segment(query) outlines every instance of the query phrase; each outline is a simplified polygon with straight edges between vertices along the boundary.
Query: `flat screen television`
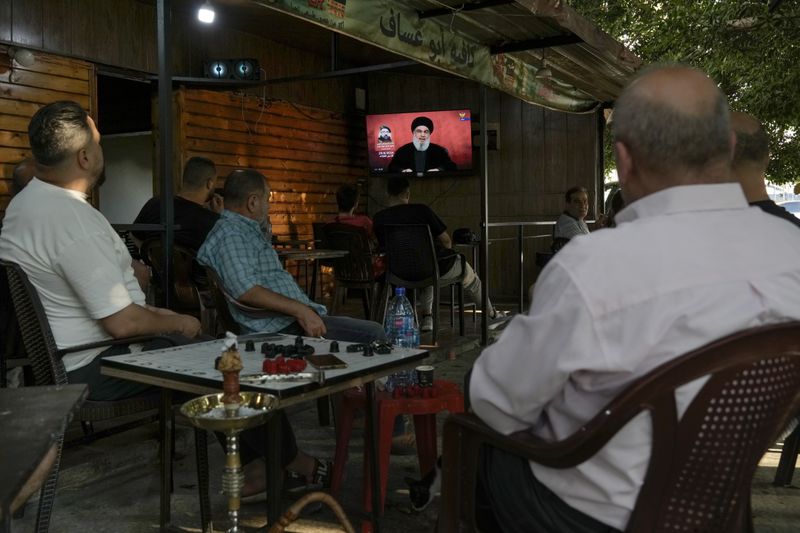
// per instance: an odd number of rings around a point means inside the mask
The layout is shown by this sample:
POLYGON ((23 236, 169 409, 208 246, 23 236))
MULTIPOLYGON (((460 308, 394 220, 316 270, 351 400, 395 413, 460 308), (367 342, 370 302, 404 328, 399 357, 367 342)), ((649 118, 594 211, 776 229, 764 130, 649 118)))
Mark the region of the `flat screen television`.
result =
POLYGON ((419 177, 459 173, 473 170, 473 160, 471 114, 469 109, 430 111, 367 115, 366 120, 368 155, 370 175, 377 176, 406 175, 419 177))

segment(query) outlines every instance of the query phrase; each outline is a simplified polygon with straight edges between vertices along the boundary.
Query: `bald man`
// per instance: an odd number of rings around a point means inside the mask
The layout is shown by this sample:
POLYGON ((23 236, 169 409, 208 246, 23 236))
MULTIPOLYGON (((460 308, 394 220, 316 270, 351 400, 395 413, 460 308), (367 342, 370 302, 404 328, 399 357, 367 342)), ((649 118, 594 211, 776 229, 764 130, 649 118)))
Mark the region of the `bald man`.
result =
POLYGON ((769 139, 761 123, 751 115, 740 112, 731 112, 731 127, 736 137, 736 143, 732 165, 732 173, 739 182, 750 205, 758 207, 768 213, 788 221, 800 227, 800 220, 770 199, 767 193, 765 181, 765 175, 769 160, 769 139))
MULTIPOLYGON (((634 80, 618 98, 614 112, 614 143, 618 174, 627 207, 616 216, 616 230, 590 233, 561 250, 542 271, 529 313, 514 317, 496 343, 484 350, 474 365, 469 389, 472 408, 483 421, 503 435, 527 430, 546 440, 561 441, 574 433, 633 381, 666 362, 724 336, 750 327, 800 318, 800 232, 780 219, 750 207, 730 171, 733 143, 726 100, 713 81, 702 72, 681 65, 649 69, 634 80)), ((575 468, 553 470, 491 448, 481 458, 479 477, 496 529, 508 532, 606 532, 626 529, 647 469, 652 445, 650 419, 643 415, 631 421, 597 454, 575 468)), ((680 413, 698 390, 697 383, 680 388, 675 396, 680 413)))

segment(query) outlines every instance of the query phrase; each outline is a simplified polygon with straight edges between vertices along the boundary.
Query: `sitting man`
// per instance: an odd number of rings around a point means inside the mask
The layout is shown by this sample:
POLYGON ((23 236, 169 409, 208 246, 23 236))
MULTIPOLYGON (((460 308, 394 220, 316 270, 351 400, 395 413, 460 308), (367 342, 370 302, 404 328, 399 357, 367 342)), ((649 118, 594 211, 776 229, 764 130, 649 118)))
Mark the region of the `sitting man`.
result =
MULTIPOLYGON (((358 190, 355 186, 348 184, 343 184, 337 191, 336 196, 338 209, 338 213, 332 220, 332 222, 350 225, 363 228, 365 229, 373 244, 377 243, 373 229, 373 222, 369 216, 361 214, 357 215, 353 214, 358 206, 358 190)), ((373 258, 373 274, 376 279, 380 278, 385 271, 385 265, 384 258, 376 254, 373 258)))
MULTIPOLYGON (((617 168, 626 206, 617 216, 614 231, 598 231, 571 244, 556 255, 542 271, 529 313, 514 318, 495 344, 484 350, 475 363, 469 388, 472 409, 484 422, 503 435, 524 430, 557 442, 573 434, 630 383, 661 364, 729 334, 760 325, 800 319, 800 235, 794 227, 749 205, 730 171, 733 143, 726 100, 713 81, 700 71, 680 65, 648 69, 627 86, 616 102, 613 129, 617 168)), ((500 531, 605 532, 625 530, 647 470, 651 447, 650 419, 645 414, 632 420, 597 454, 577 467, 562 470, 545 467, 489 447, 481 460, 479 479, 500 531)), ((696 381, 677 390, 676 403, 681 413, 702 384, 696 381)))
POLYGON ((553 236, 552 251, 556 252, 575 236, 589 234, 589 230, 585 220, 588 213, 588 192, 586 188, 577 186, 569 189, 565 194, 565 209, 557 220, 553 230, 553 236))
POLYGON ((446 148, 430 141, 434 128, 433 120, 425 116, 418 116, 411 122, 412 141, 400 147, 395 153, 386 170, 391 173, 400 172, 415 172, 418 177, 427 172, 450 171, 457 170, 457 165, 452 161, 446 148))
POLYGON ((280 333, 318 337, 324 335, 329 339, 365 343, 385 338, 383 327, 374 322, 344 317, 327 316, 326 307, 310 300, 291 275, 283 267, 265 232, 268 223, 269 189, 264 176, 255 170, 235 170, 227 177, 224 190, 225 209, 198 253, 198 260, 216 271, 228 292, 243 304, 272 311, 275 315, 268 317, 249 316, 232 307, 230 312, 245 332, 280 333))
POLYGON ((739 182, 750 205, 758 207, 768 213, 784 219, 800 227, 800 218, 796 217, 770 199, 766 190, 765 175, 769 161, 769 140, 763 126, 753 117, 747 114, 734 111, 731 115, 731 127, 736 136, 736 143, 732 165, 732 171, 734 176, 739 182))
MULTIPOLYGON (((185 247, 196 253, 215 224, 222 210, 222 198, 214 194, 217 174, 215 165, 211 160, 201 157, 192 157, 186 162, 183 173, 181 188, 173 199, 174 211, 174 224, 181 227, 174 232, 175 243, 185 247)), ((159 224, 161 220, 161 204, 159 196, 147 201, 134 221, 134 224, 159 224)), ((137 245, 149 238, 161 236, 161 232, 134 231, 133 236, 138 240, 137 245)))
MULTIPOLYGON (((194 317, 148 306, 134 274, 128 249, 103 215, 88 203, 87 196, 103 175, 104 161, 99 134, 91 117, 77 103, 61 101, 40 108, 30 121, 28 133, 36 165, 36 176, 9 204, 0 238, 0 258, 19 264, 37 291, 58 347, 63 349, 83 344, 133 336, 179 333, 185 343, 200 332, 200 324, 194 317)), ((129 352, 126 346, 115 346, 107 349, 98 348, 67 354, 63 358, 69 381, 89 384, 91 400, 114 400, 143 393, 149 386, 100 375, 101 357, 129 352)), ((151 343, 150 348, 166 346, 151 343)))
MULTIPOLYGON (((428 226, 434 239, 441 280, 459 280, 465 292, 472 301, 480 305, 482 286, 480 280, 470 265, 461 259, 459 254, 452 249, 452 242, 444 222, 425 204, 410 204, 410 184, 405 177, 392 177, 387 180, 387 202, 389 207, 376 213, 374 219, 374 229, 381 246, 385 245, 383 231, 384 225, 401 224, 424 224, 428 226)), ((433 287, 425 289, 421 295, 419 303, 423 310, 423 317, 421 331, 428 332, 433 330, 432 311, 433 287)), ((493 319, 499 314, 489 301, 487 312, 488 318, 493 319)))

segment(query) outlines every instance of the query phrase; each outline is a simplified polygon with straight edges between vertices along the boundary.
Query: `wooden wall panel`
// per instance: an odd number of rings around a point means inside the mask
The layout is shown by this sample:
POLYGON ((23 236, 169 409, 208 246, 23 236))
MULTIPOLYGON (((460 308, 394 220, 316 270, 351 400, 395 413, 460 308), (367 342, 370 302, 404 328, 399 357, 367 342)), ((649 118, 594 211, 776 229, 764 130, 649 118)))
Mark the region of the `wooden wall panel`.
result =
POLYGON ((30 154, 27 129, 31 116, 44 104, 61 99, 67 99, 77 101, 93 114, 94 77, 92 65, 86 62, 61 58, 40 52, 36 52, 36 61, 31 67, 22 67, 15 63, 10 65, 7 54, 7 47, 0 45, 0 218, 4 212, 9 200, 11 175, 15 164, 30 154))
POLYGON ((267 101, 265 107, 260 99, 249 96, 182 88, 176 100, 179 104, 179 151, 181 162, 193 156, 206 156, 217 163, 220 178, 219 186, 224 185, 224 176, 236 168, 254 168, 267 176, 271 189, 270 217, 274 233, 282 238, 312 239, 312 222, 326 221, 336 214, 335 190, 343 183, 355 183, 363 173, 366 155, 363 120, 342 114, 280 101, 267 101))

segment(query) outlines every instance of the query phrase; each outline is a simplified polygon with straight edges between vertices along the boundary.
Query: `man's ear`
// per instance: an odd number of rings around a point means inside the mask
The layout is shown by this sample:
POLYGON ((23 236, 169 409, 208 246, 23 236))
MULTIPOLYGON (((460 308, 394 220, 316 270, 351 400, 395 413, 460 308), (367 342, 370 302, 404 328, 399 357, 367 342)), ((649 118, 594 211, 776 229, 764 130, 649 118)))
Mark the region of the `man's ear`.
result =
POLYGON ((87 150, 84 148, 79 150, 76 154, 76 160, 79 167, 83 170, 88 170, 91 165, 89 159, 87 150))
POLYGON ((624 189, 629 185, 635 171, 635 167, 632 156, 629 149, 624 143, 618 141, 614 143, 614 151, 615 155, 618 178, 621 187, 624 189))
POLYGON ((215 177, 211 177, 213 178, 208 178, 205 185, 207 191, 208 190, 213 190, 215 187, 215 177))
POLYGON ((248 198, 246 206, 249 213, 256 213, 259 209, 260 197, 256 194, 250 194, 248 198))

